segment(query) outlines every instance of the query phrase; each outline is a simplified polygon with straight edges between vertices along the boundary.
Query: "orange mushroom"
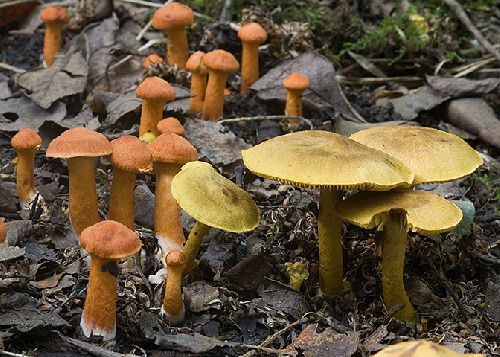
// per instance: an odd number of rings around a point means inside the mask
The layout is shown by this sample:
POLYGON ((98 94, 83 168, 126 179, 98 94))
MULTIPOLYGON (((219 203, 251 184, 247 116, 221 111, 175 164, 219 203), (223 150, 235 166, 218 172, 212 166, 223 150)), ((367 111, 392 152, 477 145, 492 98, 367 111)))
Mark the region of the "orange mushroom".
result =
POLYGON ((7 227, 4 221, 4 218, 0 217, 0 244, 4 243, 6 239, 7 235, 7 227))
POLYGON ((49 6, 40 11, 40 18, 45 24, 45 30, 43 50, 45 62, 49 67, 54 63, 55 56, 61 47, 62 39, 62 29, 65 23, 67 23, 69 19, 68 13, 64 8, 56 6, 49 6))
POLYGON ((165 119, 160 120, 160 121, 157 126, 158 131, 162 134, 167 133, 172 133, 181 136, 185 135, 184 134, 184 128, 180 122, 175 118, 174 117, 170 117, 165 119))
POLYGON ((197 51, 190 56, 186 64, 186 68, 191 74, 191 93, 192 97, 189 102, 189 114, 195 115, 202 112, 205 98, 206 86, 206 81, 207 73, 202 61, 205 53, 201 51, 197 51))
POLYGON ((174 324, 183 321, 185 314, 185 308, 182 296, 182 280, 183 270, 186 263, 186 259, 182 251, 178 250, 171 250, 165 257, 165 261, 167 269, 164 298, 162 309, 162 313, 167 321, 174 324))
MULTIPOLYGON (((305 76, 297 72, 295 72, 287 76, 283 81, 283 85, 286 90, 287 88, 287 94, 285 111, 285 115, 296 116, 302 116, 302 94, 305 89, 309 88, 310 84, 308 77, 305 76)), ((299 123, 299 119, 290 119, 288 124, 297 126, 299 123)))
POLYGON ((239 27, 238 36, 242 42, 241 78, 241 86, 240 90, 241 94, 245 94, 249 91, 249 87, 259 78, 259 70, 258 47, 267 40, 267 33, 258 23, 249 23, 239 27))
POLYGON ((161 64, 163 63, 163 59, 159 56, 156 54, 150 54, 144 59, 143 63, 143 67, 146 69, 156 64, 161 64))

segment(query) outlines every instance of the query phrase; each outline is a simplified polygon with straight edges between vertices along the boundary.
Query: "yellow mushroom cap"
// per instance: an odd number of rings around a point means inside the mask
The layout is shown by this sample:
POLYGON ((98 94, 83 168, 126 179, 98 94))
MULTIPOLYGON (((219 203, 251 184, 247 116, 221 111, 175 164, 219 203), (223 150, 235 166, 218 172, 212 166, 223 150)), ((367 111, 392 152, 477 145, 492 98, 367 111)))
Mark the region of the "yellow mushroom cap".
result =
POLYGON ((152 170, 152 156, 145 143, 135 136, 130 136, 126 135, 111 141, 111 145, 113 151, 110 157, 111 164, 116 167, 125 171, 138 173, 143 172, 147 172, 152 170))
POLYGON ((267 40, 267 32, 257 23, 248 23, 241 26, 238 32, 238 36, 242 41, 251 43, 260 44, 267 40))
POLYGON ((343 201, 339 202, 336 207, 337 213, 345 220, 360 227, 368 229, 383 226, 390 211, 402 211, 406 213, 406 217, 409 230, 426 235, 431 235, 439 233, 451 231, 459 224, 462 218, 462 211, 455 205, 443 198, 429 192, 423 191, 400 190, 385 192, 361 192, 349 197, 343 201))
POLYGON ((483 162, 481 155, 472 148, 462 139, 452 134, 434 128, 406 126, 379 126, 357 132, 350 136, 350 138, 363 144, 382 151, 398 159, 415 172, 414 185, 427 182, 442 182, 457 179, 469 175, 479 167, 483 162))
POLYGON ((293 133, 273 138, 242 152, 244 163, 252 172, 259 176, 276 180, 282 183, 311 188, 366 189, 378 191, 390 189, 396 187, 408 187, 413 180, 413 174, 410 169, 396 159, 384 153, 367 147, 336 133, 316 130, 293 133))
POLYGON ((21 130, 15 134, 11 140, 11 145, 15 150, 19 150, 36 149, 40 147, 42 143, 42 139, 34 130, 27 128, 21 130))
POLYGON ((177 2, 173 2, 162 7, 155 12, 152 19, 152 24, 155 29, 159 29, 168 30, 174 28, 182 28, 190 26, 194 19, 194 14, 190 7, 186 5, 177 2))
POLYGON ((107 155, 111 154, 112 148, 108 140, 104 135, 84 127, 78 127, 67 130, 53 140, 48 146, 46 153, 46 157, 72 158, 73 157, 93 157, 107 155))
POLYGON ((226 178, 221 175, 208 163, 196 161, 185 164, 172 181, 171 187, 172 193, 181 208, 198 221, 206 225, 226 231, 239 233, 249 231, 255 228, 259 222, 260 216, 256 205, 248 193, 226 178))
POLYGON ((409 356, 414 357, 460 357, 464 356, 473 357, 485 357, 481 354, 461 354, 439 345, 428 341, 419 340, 419 341, 402 342, 384 349, 375 354, 373 357, 405 357, 409 356))

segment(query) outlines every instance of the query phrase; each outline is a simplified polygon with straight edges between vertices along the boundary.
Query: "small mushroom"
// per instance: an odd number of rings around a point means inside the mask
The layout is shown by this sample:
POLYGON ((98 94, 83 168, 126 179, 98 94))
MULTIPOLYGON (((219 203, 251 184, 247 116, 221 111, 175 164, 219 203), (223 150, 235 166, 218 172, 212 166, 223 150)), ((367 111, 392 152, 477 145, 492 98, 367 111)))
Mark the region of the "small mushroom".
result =
POLYGON ((241 86, 240 90, 241 94, 247 94, 251 85, 259 79, 259 68, 258 47, 267 40, 267 32, 257 23, 249 23, 241 26, 238 32, 238 36, 242 42, 241 78, 241 86))
POLYGON ((64 8, 56 6, 47 6, 40 13, 40 18, 45 24, 45 29, 43 49, 44 57, 46 63, 49 67, 53 64, 56 54, 61 49, 62 37, 62 27, 68 22, 69 18, 67 11, 64 8))
POLYGON ((258 210, 254 202, 248 193, 221 175, 208 163, 196 161, 185 164, 172 181, 172 193, 182 209, 196 220, 195 224, 190 233, 183 250, 186 260, 184 273, 188 274, 192 269, 203 238, 209 231, 211 227, 230 232, 240 233, 252 230, 256 227, 260 219, 258 210))
POLYGON ((119 271, 117 262, 138 252, 142 244, 137 234, 119 222, 109 220, 100 222, 87 228, 82 232, 80 242, 83 248, 87 250, 91 257, 90 273, 87 294, 81 319, 81 327, 86 337, 97 336, 102 336, 104 340, 114 339, 116 332, 116 308, 117 278, 119 271))
POLYGON ((163 63, 163 59, 159 56, 156 54, 150 54, 144 59, 143 63, 143 67, 146 69, 156 64, 161 64, 163 63))
POLYGON ((171 188, 171 183, 173 178, 180 170, 182 165, 190 161, 194 161, 198 159, 197 151, 187 140, 182 137, 172 133, 167 133, 159 135, 148 147, 153 157, 153 166, 156 177, 154 220, 154 227, 156 237, 164 255, 168 253, 171 249, 182 249, 185 239, 180 221, 180 211, 179 206, 172 195, 171 188))
POLYGON ((141 137, 145 134, 150 132, 157 136, 159 135, 157 128, 157 123, 163 118, 163 110, 166 103, 175 99, 175 91, 169 84, 169 83, 159 77, 153 76, 145 79, 137 88, 135 92, 136 97, 143 99, 141 116, 140 120, 139 137, 141 137))
POLYGON ((311 130, 289 134, 273 138, 242 152, 244 163, 252 172, 261 177, 273 179, 285 184, 320 190, 318 226, 319 246, 319 281, 322 292, 329 297, 343 291, 343 264, 341 230, 341 221, 334 208, 336 203, 342 198, 341 190, 353 189, 370 190, 387 190, 397 187, 408 187, 413 180, 413 173, 400 161, 378 150, 374 150, 338 134, 324 131, 311 130))
POLYGON ((34 161, 35 151, 42 145, 42 139, 36 132, 31 129, 21 129, 11 140, 11 145, 17 152, 18 159, 16 171, 17 191, 23 208, 28 208, 36 196, 37 192, 34 180, 34 161))
MULTIPOLYGON (((310 82, 308 78, 300 73, 295 72, 287 76, 283 81, 283 85, 287 92, 285 112, 285 115, 296 116, 302 116, 302 94, 305 89, 309 88, 310 82)), ((287 122, 292 126, 296 126, 300 123, 299 119, 291 119, 287 122)))
POLYGON ((191 95, 192 97, 189 102, 189 113, 193 115, 198 114, 202 112, 205 98, 207 73, 202 61, 205 53, 201 51, 197 51, 192 54, 189 58, 186 64, 186 68, 191 74, 191 95))
POLYGON ((184 128, 180 122, 175 118, 174 117, 170 117, 165 119, 160 120, 160 121, 157 126, 158 131, 162 134, 167 133, 172 133, 181 136, 185 135, 184 134, 184 128))
POLYGON ((111 154, 112 148, 107 138, 103 135, 87 128, 78 127, 67 130, 53 140, 49 145, 46 151, 46 157, 54 157, 67 159, 69 175, 69 214, 74 230, 78 237, 84 229, 100 221, 101 220, 98 211, 98 202, 95 181, 95 158, 101 156, 106 156, 111 154))
POLYGON ((182 296, 182 279, 183 271, 186 261, 184 254, 179 250, 170 250, 165 257, 165 261, 167 269, 164 298, 162 309, 162 313, 167 321, 173 324, 179 323, 184 319, 185 313, 185 308, 182 296))
POLYGON ((415 324, 416 314, 405 292, 403 280, 404 261, 407 236, 409 231, 431 236, 452 230, 459 224, 463 214, 460 209, 445 199, 426 191, 415 191, 403 189, 386 192, 363 192, 353 195, 338 203, 335 208, 340 217, 346 221, 366 229, 377 228, 381 233, 378 245, 381 262, 383 293, 383 300, 388 310, 399 304, 404 304, 404 308, 396 313, 395 317, 411 324, 415 324))
POLYGON ((416 340, 418 341, 401 342, 383 349, 375 354, 373 357, 449 357, 485 357, 483 354, 463 354, 456 352, 432 342, 423 340, 416 340))
POLYGON ((178 68, 184 69, 188 58, 188 43, 186 31, 186 27, 190 27, 194 19, 194 14, 190 7, 177 2, 172 2, 157 10, 153 15, 152 24, 155 29, 162 30, 164 31, 167 37, 167 59, 169 64, 176 64, 178 68))
POLYGON ((6 225, 3 217, 0 217, 0 244, 4 243, 6 241, 7 233, 7 227, 6 225))
POLYGON ((204 102, 202 115, 204 119, 215 121, 219 120, 223 115, 224 95, 224 91, 229 74, 236 72, 239 68, 239 64, 235 57, 230 53, 223 50, 215 50, 204 55, 203 59, 203 63, 208 71, 209 75, 204 102))

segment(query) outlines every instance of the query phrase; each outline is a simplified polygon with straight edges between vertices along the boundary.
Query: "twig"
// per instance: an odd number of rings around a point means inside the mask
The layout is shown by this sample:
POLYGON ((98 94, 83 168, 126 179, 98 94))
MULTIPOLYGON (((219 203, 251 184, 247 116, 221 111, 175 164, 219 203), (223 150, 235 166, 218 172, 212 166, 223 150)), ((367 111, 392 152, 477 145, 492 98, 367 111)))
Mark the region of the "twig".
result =
POLYGON ((2 355, 14 357, 30 357, 28 356, 23 354, 19 354, 6 351, 0 351, 1 356, 2 355))
POLYGON ((224 3, 219 20, 219 23, 226 23, 228 19, 229 15, 229 10, 232 4, 232 0, 225 0, 224 3))
POLYGON ((2 62, 0 62, 0 68, 3 69, 11 71, 17 73, 24 73, 27 72, 23 69, 18 68, 2 62))
POLYGON ((422 82, 423 80, 422 78, 415 76, 401 76, 381 78, 373 77, 355 78, 357 77, 347 77, 340 75, 336 75, 336 78, 339 83, 346 84, 361 84, 359 85, 368 84, 378 84, 390 82, 422 82))
POLYGON ((445 4, 449 6, 452 11, 458 18, 463 24, 472 34, 482 47, 499 61, 500 61, 500 53, 495 48, 481 33, 473 24, 463 8, 456 0, 443 0, 445 4))
POLYGON ((490 58, 481 60, 471 63, 466 66, 462 66, 463 69, 454 75, 455 78, 459 78, 471 73, 490 63, 495 60, 493 57, 488 57, 490 58))
POLYGON ((272 120, 281 120, 298 119, 302 120, 306 119, 301 116, 279 115, 272 115, 268 116, 243 117, 219 120, 219 123, 225 123, 238 122, 251 121, 272 120))
POLYGON ((61 333, 57 331, 52 331, 55 333, 64 341, 91 355, 101 357, 126 357, 127 355, 107 350, 101 347, 82 341, 66 336, 61 333))
POLYGON ((134 4, 146 6, 150 7, 159 8, 163 7, 164 5, 160 3, 150 2, 151 1, 135 0, 115 0, 121 2, 134 4))

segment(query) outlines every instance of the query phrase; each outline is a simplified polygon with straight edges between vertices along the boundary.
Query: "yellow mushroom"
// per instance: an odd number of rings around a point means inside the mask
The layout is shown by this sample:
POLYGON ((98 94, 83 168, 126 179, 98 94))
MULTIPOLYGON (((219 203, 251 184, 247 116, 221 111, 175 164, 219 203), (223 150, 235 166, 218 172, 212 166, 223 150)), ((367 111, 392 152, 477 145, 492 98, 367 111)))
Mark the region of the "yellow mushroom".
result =
POLYGON ((469 357, 485 357, 481 354, 461 354, 429 341, 418 340, 416 341, 402 342, 386 348, 376 353, 373 357, 449 357, 460 357, 464 356, 469 357))

